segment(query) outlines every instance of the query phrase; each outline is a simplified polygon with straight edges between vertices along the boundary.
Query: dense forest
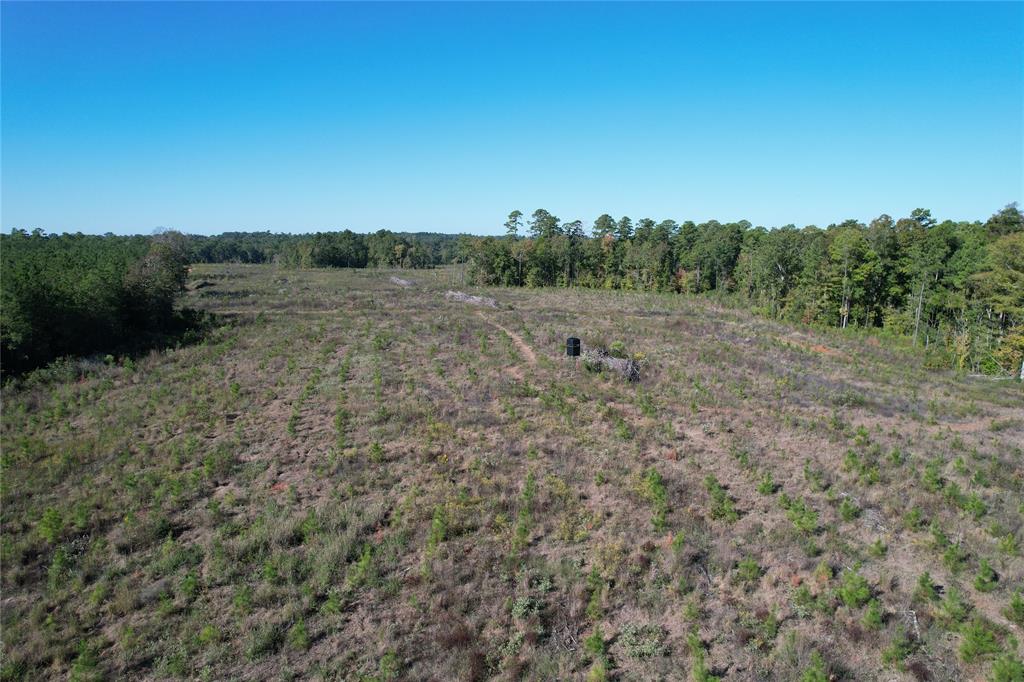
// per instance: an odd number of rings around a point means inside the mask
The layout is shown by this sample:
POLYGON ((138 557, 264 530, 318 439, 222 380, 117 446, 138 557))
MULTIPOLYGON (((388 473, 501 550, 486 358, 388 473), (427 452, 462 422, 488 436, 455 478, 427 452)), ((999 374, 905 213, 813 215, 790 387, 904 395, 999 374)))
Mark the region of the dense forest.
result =
POLYGON ((469 274, 477 284, 513 286, 573 286, 715 294, 729 297, 768 316, 821 325, 881 329, 929 349, 931 362, 961 370, 994 374, 1020 371, 1024 347, 1024 219, 1014 203, 982 222, 937 222, 925 208, 899 220, 883 214, 866 225, 853 219, 821 229, 815 226, 766 229, 743 221, 732 223, 660 220, 598 217, 587 236, 582 221, 563 222, 543 208, 535 211, 525 225, 521 211, 513 211, 505 224, 508 236, 464 239, 459 254, 469 265, 469 274))
POLYGON ((452 261, 458 238, 452 234, 398 234, 382 230, 370 235, 358 235, 349 231, 298 235, 235 232, 209 237, 167 232, 152 236, 97 236, 16 230, 0 237, 0 279, 3 283, 0 310, 0 350, 3 374, 17 374, 64 356, 134 351, 186 339, 199 333, 206 323, 195 311, 174 309, 175 296, 184 289, 189 262, 276 263, 285 267, 430 267, 452 261))
POLYGON ((276 263, 288 267, 387 267, 426 268, 452 262, 455 255, 458 236, 438 233, 396 233, 384 230, 364 235, 346 231, 320 232, 309 235, 276 234, 268 232, 230 232, 215 236, 190 236, 191 262, 216 263, 230 262, 249 263, 276 263))
POLYGON ((17 230, 0 238, 0 345, 3 373, 10 374, 34 368, 62 356, 117 351, 131 351, 168 341, 195 328, 197 320, 193 313, 175 310, 174 299, 185 286, 188 263, 188 239, 175 231, 152 236, 91 236, 79 234, 48 235, 39 230, 29 233, 17 230))
POLYGON ((990 374, 1018 372, 1024 359, 1024 218, 1014 203, 982 222, 937 222, 925 208, 897 220, 885 214, 866 224, 852 220, 827 226, 764 228, 742 221, 733 223, 615 219, 606 214, 596 219, 588 236, 581 220, 563 222, 542 208, 525 221, 519 210, 509 214, 504 238, 380 231, 364 235, 346 231, 298 235, 237 231, 215 236, 188 236, 171 231, 148 238, 16 231, 0 237, 2 288, 0 339, 4 373, 19 372, 59 357, 141 347, 186 331, 197 322, 185 311, 174 311, 174 298, 184 287, 189 262, 275 263, 283 267, 428 267, 465 261, 470 279, 480 285, 521 286, 568 286, 719 295, 771 317, 827 326, 880 329, 926 348, 934 365, 990 374))

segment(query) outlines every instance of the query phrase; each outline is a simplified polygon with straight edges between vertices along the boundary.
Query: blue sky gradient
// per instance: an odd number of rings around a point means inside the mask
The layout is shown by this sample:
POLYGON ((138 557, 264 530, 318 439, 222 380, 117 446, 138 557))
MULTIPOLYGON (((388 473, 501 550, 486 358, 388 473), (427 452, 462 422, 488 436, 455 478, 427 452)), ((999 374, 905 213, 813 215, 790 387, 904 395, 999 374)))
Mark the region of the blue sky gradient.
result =
POLYGON ((498 232, 509 210, 543 207, 562 218, 590 221, 603 212, 640 218, 746 220, 766 226, 820 224, 929 207, 937 218, 984 219, 1024 192, 1024 3, 658 3, 654 4, 44 3, 2 3, 2 17, 2 228, 147 234, 159 225, 202 234, 233 230, 309 231, 323 229, 498 232))

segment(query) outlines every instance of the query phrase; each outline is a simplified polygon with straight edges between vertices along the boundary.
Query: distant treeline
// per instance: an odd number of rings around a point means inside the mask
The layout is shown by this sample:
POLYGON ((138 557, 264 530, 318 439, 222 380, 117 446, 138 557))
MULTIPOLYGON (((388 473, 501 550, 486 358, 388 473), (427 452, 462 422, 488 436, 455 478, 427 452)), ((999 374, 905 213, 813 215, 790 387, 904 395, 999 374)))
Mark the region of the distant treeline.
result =
POLYGON ((171 232, 149 237, 90 236, 78 234, 48 235, 39 230, 30 233, 16 230, 8 235, 0 235, 0 366, 5 374, 20 373, 62 356, 135 350, 187 331, 195 319, 174 309, 175 296, 185 287, 188 263, 188 240, 183 235, 171 232))
POLYGON ((348 231, 302 235, 272 234, 268 232, 235 232, 209 237, 167 232, 153 236, 96 236, 16 230, 0 239, 0 369, 6 376, 41 366, 58 357, 138 350, 174 340, 199 329, 200 316, 192 311, 175 311, 174 298, 184 289, 189 262, 276 263, 284 267, 392 267, 425 268, 451 262, 455 258, 458 236, 431 233, 403 234, 382 230, 365 236, 348 231))
POLYGON ((192 262, 215 263, 233 262, 246 263, 277 263, 286 267, 350 267, 355 268, 374 267, 428 268, 452 262, 456 254, 458 236, 434 233, 396 233, 384 230, 364 235, 345 230, 337 232, 321 232, 309 235, 275 234, 268 232, 230 232, 215 236, 189 236, 192 262))
POLYGON ((770 317, 840 327, 881 328, 930 348, 935 363, 985 373, 1020 372, 1024 345, 1024 219, 1013 203, 983 222, 937 222, 925 208, 898 220, 884 214, 867 224, 851 220, 825 228, 785 226, 777 229, 756 228, 746 221, 731 223, 640 219, 599 217, 586 236, 582 221, 563 222, 542 208, 527 221, 528 237, 520 237, 524 214, 513 210, 505 224, 508 236, 463 239, 459 257, 469 263, 469 275, 478 284, 512 286, 570 286, 728 295, 770 317))

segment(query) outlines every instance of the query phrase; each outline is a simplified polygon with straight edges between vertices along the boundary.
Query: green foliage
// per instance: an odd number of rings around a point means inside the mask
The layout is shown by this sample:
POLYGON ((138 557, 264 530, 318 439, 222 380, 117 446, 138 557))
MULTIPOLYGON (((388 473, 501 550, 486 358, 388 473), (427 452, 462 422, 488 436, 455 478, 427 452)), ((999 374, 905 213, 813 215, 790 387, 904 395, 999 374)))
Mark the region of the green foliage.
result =
POLYGON ((1016 556, 1019 552, 1019 548, 1016 536, 1012 533, 1008 533, 1000 538, 997 544, 1000 551, 1008 556, 1016 556))
POLYGON ((944 483, 941 472, 941 461, 937 459, 933 459, 926 464, 922 476, 922 482, 925 488, 932 492, 938 492, 942 487, 944 483))
POLYGON ((396 651, 387 651, 381 658, 378 664, 378 668, 377 681, 386 682, 399 679, 401 675, 401 661, 396 651))
POLYGON ((60 356, 116 351, 121 352, 143 348, 163 338, 185 331, 189 316, 174 313, 174 298, 183 290, 187 274, 188 255, 187 238, 173 231, 152 237, 85 236, 80 234, 47 235, 38 229, 31 234, 16 230, 0 237, 0 299, 0 351, 4 356, 3 371, 12 374, 40 366, 60 356))
POLYGON ((620 632, 618 640, 627 656, 636 659, 642 659, 665 655, 665 650, 664 640, 665 634, 660 626, 649 624, 639 625, 632 622, 624 626, 620 632))
POLYGON ((725 520, 726 522, 733 523, 739 519, 739 513, 735 508, 733 500, 729 495, 726 489, 722 486, 714 475, 708 475, 704 481, 705 487, 711 496, 712 500, 711 516, 715 519, 725 520))
POLYGON ((587 672, 586 681, 589 682, 604 682, 608 679, 607 668, 604 660, 596 660, 587 672))
POLYGON ((1007 607, 1004 611, 1004 615, 1011 621, 1024 628, 1024 591, 1018 590, 1011 595, 1009 603, 1007 607))
POLYGON ((39 522, 38 527, 38 532, 41 538, 50 544, 54 544, 62 535, 64 526, 64 522, 59 512, 52 507, 48 507, 39 522))
POLYGON ((437 506, 434 510, 427 542, 427 549, 428 555, 433 553, 442 542, 446 539, 448 531, 448 517, 444 506, 437 506))
POLYGON ((990 592, 997 586, 998 578, 996 573, 990 564, 988 560, 984 558, 980 560, 980 564, 978 572, 974 582, 974 588, 980 592, 990 592))
POLYGON ((692 632, 688 635, 687 642, 693 662, 692 663, 692 677, 695 682, 714 682, 720 679, 709 672, 705 663, 706 651, 704 646, 696 632, 692 632))
POLYGON ((594 659, 600 659, 606 654, 606 645, 603 632, 599 624, 596 624, 591 634, 584 639, 584 650, 594 659))
POLYGON ((871 597, 871 591, 867 580, 856 571, 848 571, 843 574, 840 586, 837 593, 841 600, 847 607, 854 608, 858 608, 864 605, 871 597))
POLYGON ((511 607, 511 614, 513 618, 521 620, 526 618, 539 612, 541 607, 540 603, 534 598, 530 596, 521 596, 513 601, 511 607))
POLYGON ((72 557, 64 547, 59 547, 54 553, 50 564, 47 571, 48 585, 51 590, 57 590, 64 586, 66 580, 70 574, 73 563, 72 557))
POLYGON ((961 591, 953 585, 947 591, 940 604, 940 612, 943 619, 950 624, 958 624, 964 622, 967 618, 970 612, 971 608, 970 604, 966 601, 961 591))
POLYGON ((304 620, 298 620, 289 630, 287 634, 287 641, 290 648, 300 651, 307 651, 310 645, 310 640, 306 625, 304 620))
POLYGON ((273 234, 268 232, 229 232, 214 236, 189 236, 190 255, 193 262, 204 263, 268 263, 276 261, 287 267, 300 268, 323 267, 350 268, 383 267, 424 268, 451 262, 457 257, 458 235, 431 233, 396 233, 384 230, 364 235, 345 230, 336 232, 324 232, 308 235, 273 234))
POLYGON ((839 512, 842 519, 848 522, 854 520, 860 513, 860 508, 855 505, 849 498, 844 498, 839 507, 839 512))
POLYGON ((818 523, 818 512, 809 507, 802 498, 794 500, 783 494, 780 498, 780 504, 786 512, 787 517, 798 531, 805 533, 812 533, 817 529, 818 523))
POLYGON ((368 584, 373 579, 373 547, 368 543, 366 543, 357 561, 352 564, 349 571, 347 580, 349 585, 354 588, 368 584))
POLYGON ((758 579, 761 574, 761 568, 757 562, 751 557, 746 557, 738 563, 736 571, 737 577, 741 582, 749 583, 758 579))
POLYGON ((961 570, 968 559, 969 555, 965 549, 959 544, 950 544, 943 553, 943 563, 952 573, 956 574, 961 570))
POLYGON ((896 634, 890 645, 883 649, 882 656, 882 660, 884 664, 899 668, 903 668, 903 662, 918 649, 918 642, 909 635, 906 631, 901 629, 896 634))
POLYGON ((876 599, 871 599, 868 603, 867 607, 862 618, 862 622, 865 627, 870 630, 877 630, 881 628, 883 624, 883 614, 880 602, 876 599))
POLYGON ((962 637, 959 653, 962 660, 968 664, 980 658, 986 657, 1000 652, 1001 648, 992 629, 982 619, 977 619, 963 626, 961 631, 962 637))
POLYGON ((919 576, 914 593, 914 598, 923 602, 933 602, 938 600, 939 596, 929 572, 926 571, 919 576))
POLYGON ((70 679, 74 682, 102 679, 99 669, 99 657, 95 647, 83 640, 79 643, 76 656, 71 668, 70 679))
POLYGON ((257 660, 269 654, 277 652, 284 643, 286 638, 287 632, 284 624, 271 622, 258 625, 251 633, 245 649, 246 657, 250 660, 257 660))
POLYGON ((924 521, 922 512, 919 507, 914 507, 906 512, 903 518, 903 522, 905 527, 910 530, 916 530, 921 526, 924 521))
MULTIPOLYGON (((543 208, 534 211, 527 240, 517 236, 465 238, 459 256, 468 263, 468 274, 475 283, 487 285, 567 286, 735 295, 744 304, 768 316, 841 327, 878 328, 911 338, 915 344, 927 336, 940 363, 957 369, 995 373, 1018 372, 1024 355, 1024 297, 1019 273, 1024 269, 1024 233, 1020 229, 1020 211, 1010 204, 986 222, 936 222, 924 208, 896 221, 884 214, 866 225, 852 220, 822 229, 786 227, 764 231, 747 223, 691 222, 615 219, 605 213, 593 223, 593 238, 584 237, 580 221, 564 223, 543 208)), ((878 469, 873 465, 857 472, 863 482, 877 481, 878 469)), ((866 434, 857 443, 867 444, 866 434)))
POLYGON ((369 451, 369 458, 371 462, 376 463, 382 462, 384 457, 383 448, 379 442, 375 442, 371 444, 369 451))
POLYGON ((999 657, 993 662, 991 673, 989 678, 990 682, 1024 682, 1024 664, 1011 653, 1006 653, 999 657))
POLYGON ((663 531, 666 527, 666 515, 668 511, 667 489, 663 479, 659 472, 653 468, 648 468, 641 479, 641 493, 645 499, 652 503, 653 508, 652 523, 656 531, 663 531))
POLYGON ((819 652, 813 651, 811 654, 811 662, 802 672, 800 678, 800 682, 829 682, 830 678, 826 664, 819 652))

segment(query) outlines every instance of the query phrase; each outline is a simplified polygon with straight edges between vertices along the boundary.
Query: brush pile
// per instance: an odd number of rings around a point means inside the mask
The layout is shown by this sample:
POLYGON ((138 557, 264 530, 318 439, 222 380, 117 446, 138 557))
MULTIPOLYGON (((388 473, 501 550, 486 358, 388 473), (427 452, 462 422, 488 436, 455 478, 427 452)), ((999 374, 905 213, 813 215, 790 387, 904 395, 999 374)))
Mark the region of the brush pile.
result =
POLYGON ((445 295, 446 299, 465 303, 493 308, 497 307, 496 301, 492 298, 467 294, 463 292, 448 290, 445 295))

